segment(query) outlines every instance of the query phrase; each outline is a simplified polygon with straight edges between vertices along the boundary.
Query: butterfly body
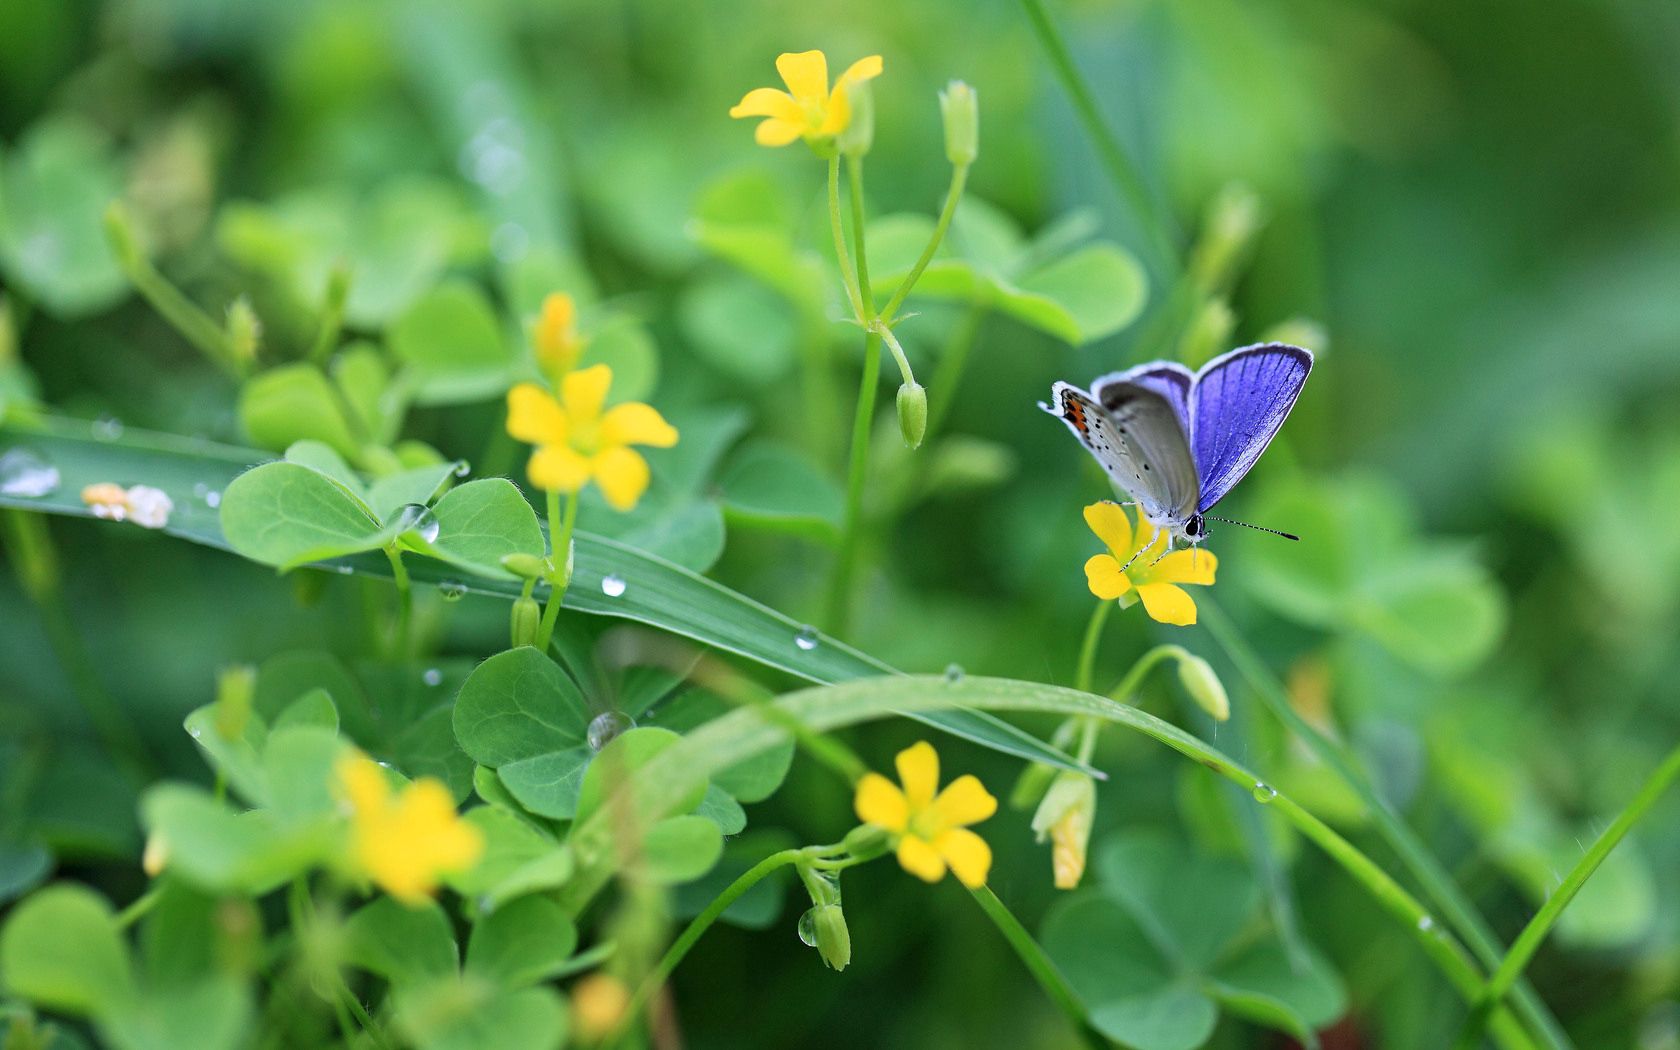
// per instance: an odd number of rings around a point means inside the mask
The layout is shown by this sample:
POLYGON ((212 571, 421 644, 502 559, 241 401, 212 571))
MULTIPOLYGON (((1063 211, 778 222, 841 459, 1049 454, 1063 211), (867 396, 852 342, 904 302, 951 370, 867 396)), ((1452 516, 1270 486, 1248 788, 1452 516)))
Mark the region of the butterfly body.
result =
POLYGON ((1236 349, 1211 361, 1196 373, 1175 362, 1152 362, 1097 378, 1088 392, 1065 382, 1054 383, 1051 404, 1040 406, 1062 419, 1115 483, 1134 499, 1144 517, 1169 536, 1169 545, 1198 543, 1207 536, 1207 513, 1247 474, 1279 429, 1301 391, 1314 359, 1309 350, 1274 342, 1236 349))

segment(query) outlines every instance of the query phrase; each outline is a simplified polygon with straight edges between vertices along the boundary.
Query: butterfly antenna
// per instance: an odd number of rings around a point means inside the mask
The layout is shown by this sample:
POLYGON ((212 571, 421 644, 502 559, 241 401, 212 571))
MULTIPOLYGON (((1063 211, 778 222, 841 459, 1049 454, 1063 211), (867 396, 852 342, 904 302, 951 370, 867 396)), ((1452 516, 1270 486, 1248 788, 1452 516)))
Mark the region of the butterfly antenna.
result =
POLYGON ((1233 524, 1282 537, 1292 541, 1299 541, 1300 537, 1294 534, 1227 518, 1204 515, 1205 519, 1233 524))

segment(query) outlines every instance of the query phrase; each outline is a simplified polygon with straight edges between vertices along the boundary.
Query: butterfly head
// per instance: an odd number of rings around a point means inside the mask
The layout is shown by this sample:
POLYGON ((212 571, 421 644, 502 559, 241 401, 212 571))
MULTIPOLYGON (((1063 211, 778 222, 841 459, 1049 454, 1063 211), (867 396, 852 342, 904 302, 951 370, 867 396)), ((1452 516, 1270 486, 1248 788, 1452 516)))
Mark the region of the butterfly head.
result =
POLYGON ((1206 520, 1199 512, 1189 517, 1182 527, 1182 536, 1192 544, 1201 542, 1208 534, 1206 520))

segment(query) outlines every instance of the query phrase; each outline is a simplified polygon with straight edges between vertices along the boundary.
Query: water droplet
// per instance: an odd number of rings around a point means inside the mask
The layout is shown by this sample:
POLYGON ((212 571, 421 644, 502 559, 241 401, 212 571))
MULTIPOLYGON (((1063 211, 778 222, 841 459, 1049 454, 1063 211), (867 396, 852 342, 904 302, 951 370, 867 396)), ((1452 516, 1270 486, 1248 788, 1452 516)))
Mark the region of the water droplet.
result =
POLYGON ((335 566, 335 571, 342 575, 348 575, 353 573, 354 569, 350 564, 342 563, 335 566))
POLYGON ((468 593, 468 584, 459 580, 449 579, 438 582, 437 588, 441 596, 445 601, 452 602, 458 601, 468 593))
POLYGON ((397 511, 397 519, 405 533, 414 533, 425 543, 430 544, 437 539, 439 532, 439 524, 434 512, 423 504, 406 504, 397 511))
POLYGON ((189 735, 195 740, 200 738, 202 734, 202 730, 201 727, 195 725, 189 729, 189 735))
POLYGON ((469 462, 465 460, 458 460, 455 465, 453 473, 455 477, 459 478, 466 477, 471 471, 471 466, 469 462))
POLYGON ((201 482, 194 485, 193 491, 195 496, 211 509, 219 508, 222 496, 221 492, 212 488, 206 484, 201 482))
POLYGON ((794 640, 797 648, 807 652, 815 650, 819 645, 820 637, 817 631, 809 626, 803 626, 797 633, 794 640))
POLYGON ((421 675, 423 683, 429 687, 436 687, 440 685, 443 679, 443 674, 439 668, 434 667, 425 669, 421 675))
POLYGON ((599 751, 623 733, 634 727, 635 723, 629 716, 620 711, 610 710, 598 715, 588 724, 586 738, 591 750, 599 751))
POLYGON ((817 908, 813 906, 802 914, 798 922, 797 929, 799 938, 805 946, 813 947, 817 946, 817 934, 815 914, 817 908))
POLYGON ((965 675, 965 671, 959 664, 951 663, 946 668, 944 674, 945 679, 948 683, 955 684, 961 682, 965 675))
POLYGON ((1256 781, 1252 790, 1253 797, 1258 802, 1263 804, 1272 802, 1278 795, 1277 789, 1261 781, 1256 781))
POLYGON ((477 900, 477 909, 481 918, 489 915, 496 910, 496 902, 495 898, 488 894, 483 894, 477 900))
POLYGON ((97 418, 92 425, 93 436, 101 440, 112 441, 120 438, 124 431, 124 425, 117 417, 106 414, 97 418))
POLYGON ((1432 931, 1434 927, 1434 921, 1432 917, 1428 915, 1422 915, 1417 921, 1417 928, 1421 931, 1426 933, 1432 931))
POLYGON ((0 456, 0 494, 17 497, 36 498, 49 495, 59 487, 61 479, 59 470, 39 455, 25 448, 13 448, 0 456))
POLYGON ((627 589, 627 581, 621 576, 615 573, 603 577, 600 585, 602 593, 609 597, 615 598, 623 596, 627 589))

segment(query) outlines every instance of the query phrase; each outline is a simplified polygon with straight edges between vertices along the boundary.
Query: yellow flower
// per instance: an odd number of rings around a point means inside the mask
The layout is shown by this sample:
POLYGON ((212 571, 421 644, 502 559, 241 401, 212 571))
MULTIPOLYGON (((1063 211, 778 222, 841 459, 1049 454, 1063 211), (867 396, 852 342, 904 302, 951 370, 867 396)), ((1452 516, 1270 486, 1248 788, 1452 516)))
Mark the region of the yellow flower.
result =
POLYGON ((903 788, 874 772, 865 774, 858 782, 853 806, 859 819, 888 831, 897 839, 897 857, 903 869, 930 883, 942 879, 948 867, 964 885, 974 889, 984 885, 993 859, 987 842, 966 827, 993 816, 998 804, 974 775, 962 775, 938 793, 939 761, 935 749, 924 740, 898 753, 895 763, 903 788))
POLYGON ((586 343, 578 333, 576 304, 569 294, 557 291, 545 297, 533 332, 536 357, 546 374, 557 377, 563 376, 576 368, 586 343))
POLYGON ((788 91, 760 87, 748 92, 730 112, 732 118, 764 117, 755 132, 756 142, 766 146, 782 146, 802 137, 808 140, 836 136, 849 125, 852 112, 847 90, 853 85, 880 75, 884 66, 879 54, 861 59, 848 68, 834 84, 832 90, 828 86, 826 58, 821 51, 814 50, 801 53, 784 53, 777 58, 776 65, 788 91))
POLYGON ((404 904, 421 905, 435 892, 441 874, 466 871, 476 864, 484 848, 482 832, 460 818, 446 786, 436 778, 424 777, 412 782, 394 797, 386 774, 378 764, 360 752, 351 751, 336 766, 338 786, 351 811, 352 857, 357 869, 404 904))
POLYGON ((1193 598, 1179 584, 1213 585, 1218 561, 1210 551, 1182 549, 1162 557, 1168 537, 1139 514, 1135 531, 1124 509, 1112 501, 1100 501, 1084 508, 1084 519, 1093 532, 1109 548, 1109 553, 1096 555, 1087 560, 1084 567, 1090 592, 1100 599, 1118 599, 1124 608, 1141 599, 1147 615, 1158 622, 1181 626, 1195 624, 1197 612, 1193 598))
POLYGON ((609 974, 597 972, 581 978, 571 989, 572 1018, 582 1039, 588 1042, 599 1040, 618 1030, 624 1022, 631 1000, 630 991, 622 980, 609 974))
POLYGON ((650 481, 647 461, 629 446, 672 447, 679 435, 652 406, 640 403, 622 403, 602 412, 613 375, 609 366, 602 364, 565 374, 561 381, 559 401, 536 384, 522 383, 508 392, 508 434, 537 446, 527 465, 531 484, 548 491, 575 493, 593 478, 612 507, 623 512, 634 507, 650 481))

